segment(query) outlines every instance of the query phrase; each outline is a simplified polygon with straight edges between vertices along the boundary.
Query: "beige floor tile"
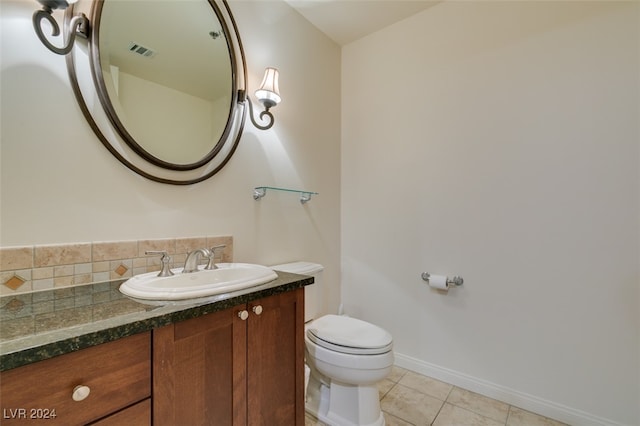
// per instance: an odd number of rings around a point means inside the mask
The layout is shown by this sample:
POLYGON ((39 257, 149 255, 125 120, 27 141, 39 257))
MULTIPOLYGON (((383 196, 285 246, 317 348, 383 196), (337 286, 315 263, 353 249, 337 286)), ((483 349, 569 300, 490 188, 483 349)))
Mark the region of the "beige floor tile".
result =
MULTIPOLYGON (((410 371, 394 365, 388 377, 377 384, 383 412, 388 426, 497 426, 501 425, 512 426, 568 426, 563 423, 511 406, 507 404, 410 371)), ((307 413, 305 417, 305 426, 327 426, 307 413)))
POLYGON ((510 409, 506 425, 509 426, 566 426, 566 424, 529 412, 515 407, 510 407, 510 409))
POLYGON ((323 426, 325 425, 314 417, 306 413, 305 414, 305 426, 323 426))
POLYGON ((443 403, 442 401, 413 389, 397 384, 387 394, 381 401, 381 406, 382 410, 400 419, 418 426, 429 425, 433 422, 443 403))
POLYGON ((388 377, 386 379, 390 380, 397 383, 407 372, 408 370, 398 367, 394 365, 393 367, 392 365, 392 370, 388 377))
POLYGON ((385 418, 386 426, 414 426, 413 424, 405 421, 388 413, 384 412, 383 413, 385 418))
POLYGON ((466 409, 473 412, 500 422, 504 425, 509 413, 509 405, 507 404, 461 388, 454 387, 447 399, 447 402, 459 407, 466 409))
POLYGON ((396 383, 390 380, 386 379, 383 380, 377 383, 377 386, 379 394, 379 398, 382 399, 391 389, 396 383))
POLYGON ((414 372, 408 371, 399 382, 400 384, 431 396, 443 401, 446 399, 453 387, 452 385, 445 383, 429 377, 423 376, 414 372))
POLYGON ((445 403, 432 426, 501 426, 505 424, 502 422, 498 422, 492 419, 482 416, 478 414, 459 407, 457 407, 448 403, 445 403))

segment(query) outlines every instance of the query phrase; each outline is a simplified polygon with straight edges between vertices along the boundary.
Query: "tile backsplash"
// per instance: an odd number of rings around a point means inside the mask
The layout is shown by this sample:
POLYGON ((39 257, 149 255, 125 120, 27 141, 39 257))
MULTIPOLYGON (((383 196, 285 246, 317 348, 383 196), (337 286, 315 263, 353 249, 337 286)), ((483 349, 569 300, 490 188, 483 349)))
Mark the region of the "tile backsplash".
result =
POLYGON ((225 250, 216 250, 216 262, 233 262, 233 236, 218 236, 214 237, 197 237, 145 240, 136 240, 28 246, 22 247, 0 247, 0 295, 7 295, 123 279, 131 277, 138 274, 160 270, 160 255, 146 256, 145 251, 166 250, 171 257, 171 267, 179 267, 183 265, 188 252, 200 248, 210 248, 217 245, 226 245, 225 250))

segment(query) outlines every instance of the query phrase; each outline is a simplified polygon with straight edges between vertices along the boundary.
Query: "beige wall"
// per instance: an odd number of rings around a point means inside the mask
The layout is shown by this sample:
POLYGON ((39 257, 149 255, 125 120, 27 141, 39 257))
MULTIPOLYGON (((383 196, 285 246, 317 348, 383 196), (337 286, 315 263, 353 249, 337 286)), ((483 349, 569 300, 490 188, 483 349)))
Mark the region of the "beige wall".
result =
POLYGON ((127 73, 119 72, 119 90, 117 99, 111 99, 111 103, 121 103, 119 117, 132 135, 150 153, 160 159, 185 164, 197 162, 209 153, 214 145, 219 139, 226 124, 229 112, 229 99, 221 99, 214 101, 194 96, 127 73))
POLYGON ((639 262, 640 16, 637 2, 462 2, 444 2, 402 22, 344 47, 342 70, 342 287, 346 312, 382 325, 394 335, 397 363, 574 424, 640 424, 639 262), (427 287, 419 275, 423 272, 464 276, 465 285, 442 294, 427 287))
POLYGON ((295 260, 309 260, 323 263, 326 268, 329 308, 337 309, 339 294, 339 247, 340 176, 338 168, 340 152, 340 49, 283 2, 232 1, 231 6, 243 38, 248 63, 251 95, 260 82, 265 66, 277 66, 281 73, 280 87, 284 102, 274 109, 276 124, 269 132, 257 131, 248 123, 236 154, 221 172, 203 183, 182 187, 159 184, 142 178, 121 165, 100 143, 86 122, 76 103, 68 81, 64 59, 49 52, 37 39, 31 24, 31 15, 38 6, 32 2, 2 0, 1 7, 1 175, 0 246, 8 246, 183 237, 209 235, 233 235, 235 261, 272 264, 295 260), (257 202, 252 199, 253 187, 261 185, 277 185, 316 191, 321 193, 303 207, 295 195, 274 193, 257 202))

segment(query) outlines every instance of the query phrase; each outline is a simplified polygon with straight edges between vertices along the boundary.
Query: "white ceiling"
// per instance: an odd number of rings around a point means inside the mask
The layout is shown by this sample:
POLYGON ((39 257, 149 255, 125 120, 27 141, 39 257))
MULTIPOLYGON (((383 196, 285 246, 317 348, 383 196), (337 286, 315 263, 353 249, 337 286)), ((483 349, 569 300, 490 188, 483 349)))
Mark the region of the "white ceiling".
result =
POLYGON ((349 43, 408 17, 436 4, 442 0, 284 0, 320 30, 340 45, 345 45, 349 43))

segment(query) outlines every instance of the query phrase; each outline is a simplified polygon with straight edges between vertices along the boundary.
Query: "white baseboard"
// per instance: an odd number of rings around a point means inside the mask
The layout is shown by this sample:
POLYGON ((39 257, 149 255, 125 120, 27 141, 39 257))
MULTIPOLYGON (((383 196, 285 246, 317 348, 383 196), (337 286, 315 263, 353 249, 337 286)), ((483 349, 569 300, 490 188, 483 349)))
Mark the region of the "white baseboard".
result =
POLYGON ((606 419, 569 407, 474 377, 401 354, 395 352, 395 365, 413 371, 480 394, 546 417, 575 426, 630 426, 606 419))

